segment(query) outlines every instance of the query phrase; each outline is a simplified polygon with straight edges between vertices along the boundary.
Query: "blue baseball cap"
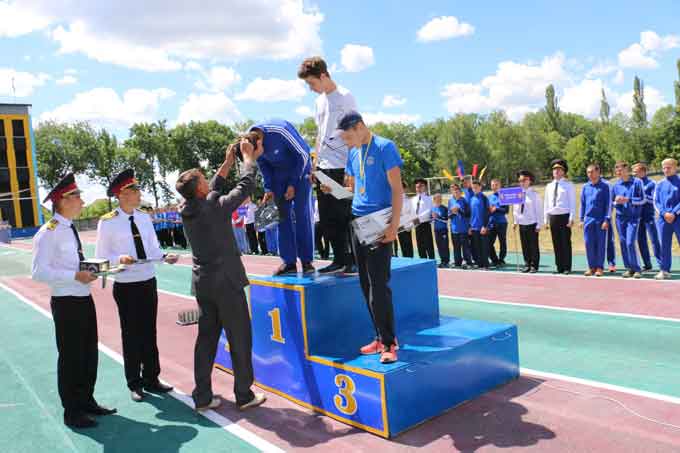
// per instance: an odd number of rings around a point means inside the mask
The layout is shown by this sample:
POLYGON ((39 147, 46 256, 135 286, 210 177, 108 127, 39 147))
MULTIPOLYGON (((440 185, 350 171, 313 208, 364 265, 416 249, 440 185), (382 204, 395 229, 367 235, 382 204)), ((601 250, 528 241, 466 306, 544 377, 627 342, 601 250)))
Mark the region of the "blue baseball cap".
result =
POLYGON ((351 128, 360 122, 364 122, 362 116, 356 111, 352 110, 345 114, 339 121, 337 129, 345 131, 351 128))

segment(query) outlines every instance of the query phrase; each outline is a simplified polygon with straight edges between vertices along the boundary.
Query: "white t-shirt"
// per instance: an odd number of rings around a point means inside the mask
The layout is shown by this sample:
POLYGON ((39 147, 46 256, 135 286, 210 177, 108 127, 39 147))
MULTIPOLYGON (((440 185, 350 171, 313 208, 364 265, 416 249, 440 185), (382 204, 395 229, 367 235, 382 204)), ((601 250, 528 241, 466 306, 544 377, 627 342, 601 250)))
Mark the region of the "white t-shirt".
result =
POLYGON ((336 90, 328 94, 323 93, 317 97, 316 104, 316 110, 315 119, 318 129, 318 137, 319 148, 317 151, 317 166, 322 169, 332 169, 345 168, 347 163, 348 150, 341 138, 337 128, 340 119, 348 112, 352 110, 357 110, 355 99, 349 91, 342 87, 338 86, 336 90))
POLYGON ((255 212, 257 208, 257 204, 251 202, 246 205, 247 209, 247 213, 245 219, 245 223, 246 225, 255 223, 255 212))

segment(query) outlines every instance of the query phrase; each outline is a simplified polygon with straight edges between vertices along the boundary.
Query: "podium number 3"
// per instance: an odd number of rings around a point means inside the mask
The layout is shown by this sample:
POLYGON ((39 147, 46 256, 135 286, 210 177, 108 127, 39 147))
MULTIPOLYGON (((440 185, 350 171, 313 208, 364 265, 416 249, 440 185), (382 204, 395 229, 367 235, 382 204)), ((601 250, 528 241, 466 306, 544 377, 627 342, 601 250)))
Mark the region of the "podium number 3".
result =
POLYGON ((354 393, 356 389, 354 381, 349 376, 341 374, 335 375, 335 384, 338 388, 338 394, 334 396, 334 403, 337 409, 342 413, 348 415, 353 415, 357 409, 357 402, 354 396, 354 393))
POLYGON ((273 341, 285 344, 285 340, 282 336, 280 309, 276 308, 268 312, 268 316, 271 318, 272 324, 272 334, 270 337, 273 341))

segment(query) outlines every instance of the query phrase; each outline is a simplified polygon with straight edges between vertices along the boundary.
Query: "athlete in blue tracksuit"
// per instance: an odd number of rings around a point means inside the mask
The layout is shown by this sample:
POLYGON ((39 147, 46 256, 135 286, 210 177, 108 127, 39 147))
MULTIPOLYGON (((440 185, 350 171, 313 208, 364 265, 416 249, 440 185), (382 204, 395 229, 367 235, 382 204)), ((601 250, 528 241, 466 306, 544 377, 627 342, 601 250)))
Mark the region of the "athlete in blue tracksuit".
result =
POLYGON ((636 177, 642 181, 645 195, 645 202, 642 206, 641 211, 641 218, 638 233, 638 244, 640 252, 644 265, 644 270, 648 271, 652 269, 649 247, 647 239, 648 234, 651 241, 654 254, 657 263, 660 267, 661 261, 661 255, 659 238, 655 220, 654 195, 656 184, 654 181, 647 177, 647 169, 646 164, 640 162, 633 166, 633 170, 636 177))
POLYGON ((585 245, 589 270, 585 272, 587 276, 594 275, 601 276, 603 271, 607 241, 607 232, 611 227, 611 205, 610 186, 600 178, 600 169, 598 165, 592 164, 587 167, 587 172, 589 180, 583 187, 581 194, 580 220, 583 225, 585 245))
POLYGON ((474 193, 469 202, 470 208, 470 230, 472 254, 476 266, 485 270, 489 268, 488 253, 489 242, 487 238, 490 217, 489 210, 489 203, 488 199, 481 191, 481 185, 479 181, 475 179, 472 186, 474 193))
POLYGON ((250 127, 250 131, 259 131, 262 138, 264 151, 257 161, 264 180, 265 198, 273 197, 279 211, 279 250, 283 263, 274 275, 279 275, 296 272, 297 257, 302 262, 302 269, 304 273, 315 272, 312 265, 314 246, 313 221, 311 198, 311 182, 309 178, 311 167, 310 148, 292 124, 282 119, 273 119, 250 127))
POLYGON ((626 270, 623 275, 624 278, 631 277, 639 278, 641 269, 638 260, 636 246, 638 235, 638 229, 640 220, 641 208, 645 201, 642 181, 629 175, 628 166, 625 162, 618 162, 615 166, 616 171, 620 178, 613 186, 613 194, 616 213, 616 221, 622 255, 626 270))
POLYGON ((498 267, 505 264, 505 258, 507 254, 507 233, 508 223, 506 215, 508 212, 509 205, 501 205, 499 191, 501 187, 501 183, 499 179, 493 179, 491 182, 491 188, 493 192, 488 197, 489 204, 491 212, 490 216, 488 240, 489 242, 489 257, 494 266, 498 267), (498 238, 500 247, 498 255, 496 253, 495 246, 496 238, 498 238))
POLYGON ((435 204, 432 209, 434 228, 434 236, 438 251, 441 261, 439 267, 442 268, 449 268, 450 257, 448 225, 449 211, 447 207, 441 204, 441 194, 436 194, 433 198, 435 204))
POLYGON ((659 214, 657 221, 657 226, 661 244, 661 271, 657 274, 656 279, 663 279, 670 278, 670 273, 672 258, 672 239, 674 234, 680 243, 680 178, 676 175, 677 169, 677 161, 674 159, 666 159, 661 163, 665 178, 656 185, 656 189, 654 197, 654 205, 656 210, 659 214))
POLYGON ((468 200, 462 196, 461 188, 456 183, 451 186, 452 199, 451 197, 448 202, 451 234, 454 254, 454 263, 456 267, 463 267, 463 258, 467 266, 473 265, 471 257, 469 233, 469 222, 470 214, 468 200))
MULTIPOLYGON (((616 272, 616 251, 614 239, 614 226, 610 223, 609 227, 606 232, 606 260, 609 266, 609 272, 616 272)), ((603 178, 600 179, 608 185, 611 198, 610 202, 611 208, 609 214, 610 220, 614 208, 613 199, 613 184, 603 178)))

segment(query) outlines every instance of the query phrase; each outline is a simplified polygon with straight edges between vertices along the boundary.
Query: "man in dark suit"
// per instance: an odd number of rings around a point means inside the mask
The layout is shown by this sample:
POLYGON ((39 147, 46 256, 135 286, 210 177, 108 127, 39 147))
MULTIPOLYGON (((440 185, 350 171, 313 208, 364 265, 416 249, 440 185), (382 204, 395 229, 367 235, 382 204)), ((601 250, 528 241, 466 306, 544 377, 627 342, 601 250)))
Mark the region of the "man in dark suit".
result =
POLYGON ((194 360, 195 388, 192 395, 197 410, 201 411, 218 407, 222 401, 212 393, 211 374, 221 331, 223 327, 230 347, 234 373, 234 391, 239 409, 243 410, 262 404, 266 398, 264 394, 254 394, 251 389, 253 383, 252 352, 252 334, 249 313, 244 288, 249 284, 235 239, 230 220, 232 214, 255 189, 256 160, 262 153, 262 140, 257 141, 255 148, 248 140, 243 139, 240 144, 243 161, 241 178, 235 187, 226 195, 222 195, 226 182, 226 177, 235 160, 235 146, 231 145, 227 150, 225 160, 209 184, 200 169, 194 169, 183 172, 176 183, 176 189, 185 199, 180 209, 186 235, 190 243, 193 255, 192 287, 200 309, 194 360))

